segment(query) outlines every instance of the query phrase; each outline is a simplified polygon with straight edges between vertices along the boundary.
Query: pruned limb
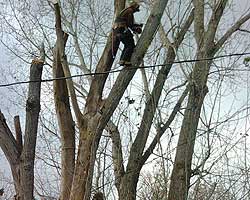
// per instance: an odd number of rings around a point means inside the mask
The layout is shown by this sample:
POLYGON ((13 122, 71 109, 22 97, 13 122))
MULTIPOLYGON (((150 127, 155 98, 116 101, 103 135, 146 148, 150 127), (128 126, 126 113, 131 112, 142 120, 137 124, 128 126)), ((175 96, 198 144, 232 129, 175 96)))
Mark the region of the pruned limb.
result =
MULTIPOLYGON (((80 65, 78 65, 76 66, 84 72, 82 73, 89 74, 92 72, 88 69, 86 62, 85 64, 84 56, 79 43, 79 38, 77 32, 74 28, 71 20, 68 20, 67 16, 64 14, 62 10, 61 11, 61 18, 62 18, 64 23, 69 29, 73 38, 74 43, 74 47, 78 56, 79 62, 80 60, 80 65)), ((92 80, 92 77, 89 75, 87 76, 86 77, 90 84, 92 80)), ((77 16, 75 16, 75 20, 77 20, 77 16)))
MULTIPOLYGON (((61 157, 62 168, 61 171, 61 185, 60 200, 67 200, 69 199, 73 176, 75 164, 75 131, 73 118, 71 112, 69 98, 66 79, 63 80, 57 80, 53 81, 54 93, 54 98, 56 111, 61 137, 62 150, 61 157)), ((62 65, 61 60, 59 45, 57 43, 54 49, 53 60, 53 78, 65 77, 62 65)), ((67 41, 68 35, 64 33, 63 37, 64 47, 65 47, 67 41)))
POLYGON ((20 177, 22 189, 21 187, 22 194, 21 192, 22 199, 29 200, 33 200, 34 180, 34 168, 35 152, 37 135, 38 125, 38 121, 40 109, 40 105, 41 83, 41 79, 44 61, 43 58, 44 58, 41 54, 41 59, 38 60, 33 60, 31 65, 30 72, 30 79, 31 83, 29 85, 28 94, 28 98, 26 104, 26 117, 25 130, 24 143, 20 163, 20 177))
MULTIPOLYGON (((54 3, 56 22, 56 29, 57 43, 56 41, 59 52, 65 76, 69 77, 71 75, 68 64, 66 55, 65 54, 65 47, 66 41, 65 43, 64 37, 65 33, 63 32, 61 22, 60 7, 58 3, 56 3, 55 5, 54 3)), ((77 98, 75 93, 73 81, 72 79, 67 79, 67 86, 70 93, 72 104, 76 117, 79 123, 81 123, 82 115, 79 106, 77 102, 77 98)))

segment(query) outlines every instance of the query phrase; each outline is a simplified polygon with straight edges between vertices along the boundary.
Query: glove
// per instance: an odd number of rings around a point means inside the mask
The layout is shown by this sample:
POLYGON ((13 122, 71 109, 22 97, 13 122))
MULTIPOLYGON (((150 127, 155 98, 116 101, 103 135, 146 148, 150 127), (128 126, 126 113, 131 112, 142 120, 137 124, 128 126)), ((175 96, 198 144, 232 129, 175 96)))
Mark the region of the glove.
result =
POLYGON ((142 32, 142 28, 140 27, 136 27, 134 31, 135 32, 139 34, 143 33, 142 32))
POLYGON ((140 34, 142 32, 142 28, 143 24, 139 24, 135 25, 132 29, 134 33, 140 34))

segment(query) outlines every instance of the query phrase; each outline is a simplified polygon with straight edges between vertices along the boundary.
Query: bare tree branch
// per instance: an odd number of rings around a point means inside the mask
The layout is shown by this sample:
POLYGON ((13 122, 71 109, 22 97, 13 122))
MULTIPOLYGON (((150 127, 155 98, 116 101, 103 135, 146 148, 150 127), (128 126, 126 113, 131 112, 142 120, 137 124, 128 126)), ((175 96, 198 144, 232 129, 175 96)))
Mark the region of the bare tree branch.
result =
POLYGON ((182 103, 187 95, 189 90, 189 86, 187 86, 185 90, 183 92, 179 99, 175 105, 167 121, 157 129, 157 133, 148 148, 143 155, 141 159, 141 167, 147 160, 152 153, 156 145, 161 137, 167 129, 168 127, 169 129, 170 125, 174 119, 179 110, 180 110, 182 103))
POLYGON ((17 143, 13 135, 6 122, 6 120, 2 112, 0 110, 0 146, 4 153, 6 157, 10 164, 11 165, 15 165, 19 162, 18 161, 20 154, 21 153, 17 143))
POLYGON ((186 33, 190 27, 192 23, 194 18, 194 14, 193 11, 192 11, 187 19, 182 26, 179 33, 176 36, 174 43, 175 45, 169 47, 167 55, 165 61, 169 63, 160 70, 157 76, 154 87, 151 94, 149 99, 146 103, 143 116, 141 122, 141 124, 134 142, 131 148, 131 151, 128 163, 127 169, 130 169, 135 168, 134 164, 135 160, 139 160, 144 150, 147 140, 150 129, 153 122, 153 118, 155 114, 156 109, 159 100, 166 80, 172 66, 171 62, 174 62, 176 55, 176 50, 178 50, 179 46, 182 42, 186 33), (172 47, 175 46, 175 49, 172 47))
MULTIPOLYGON (((61 137, 62 152, 61 155, 61 185, 60 200, 68 200, 69 198, 72 184, 75 165, 75 132, 74 123, 70 108, 69 97, 66 80, 53 80, 54 92, 54 98, 56 111, 61 137)), ((62 65, 61 61, 61 57, 60 50, 58 45, 56 45, 54 50, 53 71, 53 77, 56 78, 65 76, 62 65)), ((64 34, 64 48, 68 38, 66 34, 64 34)))
MULTIPOLYGON (((164 0, 160 1, 155 1, 153 8, 149 17, 145 25, 145 27, 140 38, 139 39, 131 59, 132 63, 133 66, 138 67, 140 64, 147 50, 147 49, 151 42, 155 33, 158 28, 161 18, 162 15, 168 1, 169 0, 164 0)), ((129 83, 133 77, 136 71, 136 69, 132 69, 128 70, 125 68, 118 76, 115 83, 114 84, 108 97, 104 104, 102 112, 103 112, 103 120, 102 118, 104 125, 108 120, 114 111, 118 104, 121 98, 129 83)))
POLYGON ((211 45, 214 41, 215 36, 218 25, 223 14, 223 12, 225 8, 228 1, 229 0, 219 0, 219 2, 217 3, 215 8, 209 21, 207 31, 205 35, 204 43, 211 45))
MULTIPOLYGON (((108 72, 107 74, 100 75, 96 75, 93 79, 90 87, 89 94, 86 101, 86 105, 88 105, 85 109, 85 113, 94 112, 96 112, 99 108, 103 90, 106 80, 108 76, 108 72)), ((112 32, 111 32, 108 37, 105 48, 104 47, 103 53, 96 67, 95 73, 100 73, 108 71, 111 69, 114 59, 112 52, 112 32)), ((125 5, 125 0, 116 0, 115 3, 115 16, 118 15, 125 5)))
POLYGON ((244 23, 250 19, 250 13, 248 13, 248 14, 240 19, 225 33, 218 41, 215 45, 214 50, 216 53, 228 39, 231 35, 237 31, 244 23))

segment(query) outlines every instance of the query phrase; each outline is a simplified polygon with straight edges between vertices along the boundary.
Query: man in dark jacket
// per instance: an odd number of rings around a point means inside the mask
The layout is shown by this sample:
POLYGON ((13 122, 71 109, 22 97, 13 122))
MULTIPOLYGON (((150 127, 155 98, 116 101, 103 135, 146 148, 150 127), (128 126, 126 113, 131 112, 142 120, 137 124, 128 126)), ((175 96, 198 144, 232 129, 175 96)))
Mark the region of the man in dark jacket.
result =
POLYGON ((124 47, 121 55, 119 64, 123 66, 124 65, 131 65, 130 59, 131 59, 132 54, 135 47, 135 43, 133 37, 132 31, 139 34, 142 32, 142 24, 136 24, 134 20, 134 13, 139 11, 139 4, 134 2, 132 2, 128 7, 121 11, 121 12, 116 18, 113 27, 112 49, 113 57, 115 57, 117 53, 119 46, 120 42, 124 43, 124 47))

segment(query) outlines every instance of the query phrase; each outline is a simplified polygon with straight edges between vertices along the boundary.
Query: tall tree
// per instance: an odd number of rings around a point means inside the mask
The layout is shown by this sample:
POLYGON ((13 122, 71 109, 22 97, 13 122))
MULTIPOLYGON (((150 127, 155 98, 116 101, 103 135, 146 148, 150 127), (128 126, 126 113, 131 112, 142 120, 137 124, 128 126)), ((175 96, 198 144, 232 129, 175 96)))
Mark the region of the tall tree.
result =
POLYGON ((229 0, 219 0, 214 6, 212 10, 212 14, 205 29, 205 19, 204 15, 205 9, 204 10, 205 3, 204 1, 196 0, 193 3, 195 12, 194 23, 195 38, 197 46, 196 59, 202 61, 197 61, 194 65, 189 84, 190 90, 188 97, 187 108, 185 111, 177 147, 174 163, 174 167, 172 172, 168 200, 178 200, 187 199, 189 186, 190 186, 190 180, 192 173, 192 168, 191 168, 197 129, 200 117, 201 109, 206 95, 208 91, 207 85, 207 81, 210 69, 212 63, 212 59, 207 61, 206 58, 213 58, 214 56, 233 33, 239 29, 246 21, 250 19, 250 13, 240 19, 229 29, 226 32, 219 40, 216 40, 216 33, 218 30, 218 26, 228 1, 229 0))
POLYGON ((44 61, 45 58, 44 47, 42 47, 41 52, 41 58, 33 60, 30 69, 30 81, 26 106, 26 118, 24 140, 22 136, 19 119, 18 117, 15 118, 16 138, 14 136, 7 124, 5 119, 3 113, 0 113, 0 145, 10 165, 13 177, 16 193, 16 198, 22 200, 34 200, 34 168, 35 154, 37 134, 38 124, 38 120, 40 109, 41 78, 44 61), (22 144, 22 139, 24 141, 22 144))
MULTIPOLYGON (((94 76, 86 102, 85 108, 83 114, 80 111, 76 101, 72 80, 67 80, 67 85, 71 95, 72 103, 78 123, 80 134, 78 155, 77 158, 70 197, 71 200, 89 199, 90 195, 95 158, 101 135, 105 127, 117 106, 126 88, 136 71, 136 67, 138 67, 157 29, 164 11, 167 1, 156 1, 149 17, 142 35, 138 43, 132 58, 132 62, 134 67, 129 70, 123 70, 119 75, 107 99, 103 101, 102 96, 103 90, 108 74, 94 76)), ((55 4, 56 25, 57 35, 61 60, 65 75, 68 76, 70 75, 64 49, 63 32, 61 24, 61 17, 59 4, 55 4)), ((114 60, 112 56, 111 37, 110 34, 102 56, 96 68, 96 73, 109 71, 114 60)), ((125 1, 119 1, 116 5, 118 10, 125 6, 125 1)))
MULTIPOLYGON (((61 155, 62 162, 61 177, 61 185, 60 200, 65 200, 69 199, 70 191, 73 178, 74 169, 75 163, 75 127, 70 107, 69 98, 66 82, 65 80, 54 80, 54 98, 57 116, 59 126, 61 135, 62 152, 61 155)), ((60 52, 59 49, 60 47, 57 41, 54 51, 53 72, 53 76, 55 79, 60 78, 65 76, 63 70, 61 62, 60 52)), ((63 36, 64 45, 65 47, 68 36, 69 35, 65 34, 63 36)))

